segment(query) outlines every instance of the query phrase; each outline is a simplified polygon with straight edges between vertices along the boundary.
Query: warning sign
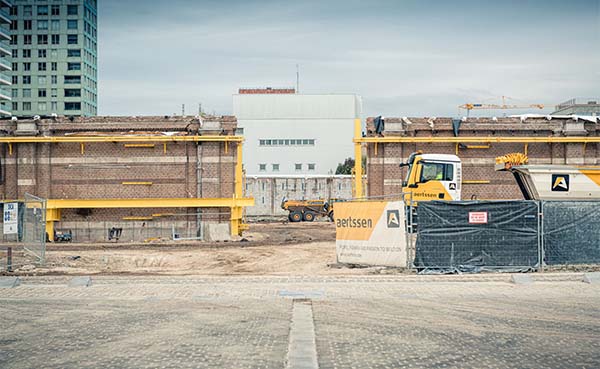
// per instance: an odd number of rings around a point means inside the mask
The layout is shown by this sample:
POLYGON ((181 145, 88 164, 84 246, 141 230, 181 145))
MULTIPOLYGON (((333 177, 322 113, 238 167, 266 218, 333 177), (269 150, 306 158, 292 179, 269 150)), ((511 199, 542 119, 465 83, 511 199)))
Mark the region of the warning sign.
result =
POLYGON ((404 203, 400 201, 395 202, 377 201, 362 201, 360 202, 341 202, 335 204, 336 242, 337 260, 342 263, 370 265, 407 267, 407 256, 404 203))
POLYGON ((18 234, 18 203, 4 203, 3 220, 3 232, 5 235, 10 234, 18 234))
POLYGON ((488 222, 488 212, 469 212, 469 224, 487 224, 488 222))

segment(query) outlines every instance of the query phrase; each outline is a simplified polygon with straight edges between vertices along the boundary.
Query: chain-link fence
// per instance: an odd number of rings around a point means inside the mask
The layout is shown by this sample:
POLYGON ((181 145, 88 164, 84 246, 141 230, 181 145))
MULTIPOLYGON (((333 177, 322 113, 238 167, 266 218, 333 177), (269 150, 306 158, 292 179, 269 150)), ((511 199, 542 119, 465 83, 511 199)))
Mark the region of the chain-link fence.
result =
POLYGON ((413 266, 424 273, 472 272, 491 271, 525 271, 542 269, 546 265, 578 265, 600 264, 600 201, 483 201, 443 202, 433 201, 420 203, 417 210, 419 223, 413 266))
POLYGON ((17 268, 24 264, 43 265, 45 261, 46 243, 46 234, 45 230, 46 222, 46 200, 26 193, 24 200, 12 201, 4 201, 0 202, 0 206, 2 211, 2 219, 0 225, 2 232, 2 247, 0 247, 0 271, 9 270, 13 268, 17 268))
POLYGON ((541 205, 543 217, 543 259, 547 265, 594 264, 600 264, 600 202, 594 201, 543 201, 541 205))
POLYGON ((434 201, 420 203, 418 207, 418 217, 419 223, 414 266, 425 273, 471 272, 492 271, 526 271, 538 268, 540 261, 540 234, 539 203, 534 201, 471 201, 449 202, 434 201))

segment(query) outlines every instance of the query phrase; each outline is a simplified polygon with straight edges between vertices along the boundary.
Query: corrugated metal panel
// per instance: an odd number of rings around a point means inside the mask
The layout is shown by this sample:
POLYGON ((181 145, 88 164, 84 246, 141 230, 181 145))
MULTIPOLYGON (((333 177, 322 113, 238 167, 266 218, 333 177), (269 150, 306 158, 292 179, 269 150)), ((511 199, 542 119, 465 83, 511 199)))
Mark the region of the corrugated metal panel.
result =
POLYGON ((234 113, 238 121, 249 119, 255 120, 266 119, 349 119, 360 118, 362 107, 361 98, 355 95, 313 95, 291 94, 280 95, 278 94, 258 94, 256 95, 246 94, 240 95, 233 95, 233 101, 234 113))

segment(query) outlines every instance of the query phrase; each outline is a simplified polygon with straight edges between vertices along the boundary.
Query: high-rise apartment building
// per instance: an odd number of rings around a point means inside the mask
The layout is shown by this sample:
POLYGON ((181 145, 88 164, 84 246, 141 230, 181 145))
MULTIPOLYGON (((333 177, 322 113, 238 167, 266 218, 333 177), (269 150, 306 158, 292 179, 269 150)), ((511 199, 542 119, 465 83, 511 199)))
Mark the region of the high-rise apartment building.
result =
POLYGON ((9 29, 11 22, 10 9, 12 6, 12 2, 7 0, 0 0, 0 116, 6 116, 11 114, 11 92, 10 88, 11 82, 11 76, 6 72, 10 72, 11 68, 10 57, 11 53, 11 49, 9 42, 11 38, 9 29))
POLYGON ((97 114, 97 0, 12 0, 10 29, 11 66, 11 111, 13 116, 47 115, 55 113, 59 115, 78 116, 93 116, 97 114))

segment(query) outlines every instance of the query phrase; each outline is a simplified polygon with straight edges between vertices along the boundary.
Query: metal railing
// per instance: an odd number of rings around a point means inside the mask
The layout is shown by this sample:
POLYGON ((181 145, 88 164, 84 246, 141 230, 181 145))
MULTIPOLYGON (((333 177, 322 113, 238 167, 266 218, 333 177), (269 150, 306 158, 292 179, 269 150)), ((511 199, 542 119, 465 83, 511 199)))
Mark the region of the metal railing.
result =
POLYGON ((556 106, 556 110, 564 109, 576 105, 596 105, 600 104, 600 97, 577 97, 579 98, 574 98, 561 103, 556 106))

